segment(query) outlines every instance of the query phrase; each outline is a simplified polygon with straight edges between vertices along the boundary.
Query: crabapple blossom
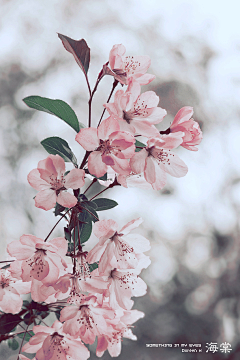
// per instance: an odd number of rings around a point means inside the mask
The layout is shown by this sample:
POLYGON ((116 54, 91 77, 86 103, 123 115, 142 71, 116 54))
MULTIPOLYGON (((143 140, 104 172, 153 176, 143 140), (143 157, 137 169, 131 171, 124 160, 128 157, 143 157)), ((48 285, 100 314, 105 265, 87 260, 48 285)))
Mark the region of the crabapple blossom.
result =
POLYGON ((133 323, 140 319, 144 317, 144 313, 140 311, 136 310, 132 310, 128 311, 120 312, 119 318, 117 322, 115 321, 107 320, 108 324, 112 327, 113 331, 112 332, 112 336, 102 335, 98 336, 98 341, 97 345, 96 354, 100 358, 104 353, 107 350, 112 357, 116 357, 120 355, 121 349, 122 339, 123 337, 128 338, 132 340, 137 340, 137 337, 132 332, 130 328, 133 323))
POLYGON ((140 134, 147 137, 156 137, 159 133, 154 124, 161 122, 166 114, 166 110, 159 107, 158 108, 159 98, 154 91, 150 91, 140 94, 141 88, 138 82, 131 79, 129 82, 126 92, 122 90, 118 90, 115 95, 113 103, 107 103, 103 105, 111 115, 116 118, 122 131, 127 131, 134 135, 135 134, 140 134))
POLYGON ((93 127, 81 129, 79 133, 76 136, 75 140, 86 150, 91 152, 91 153, 88 159, 88 168, 90 173, 98 177, 103 176, 107 171, 110 165, 114 171, 118 173, 128 175, 131 171, 128 160, 134 155, 135 147, 134 145, 135 141, 134 137, 129 133, 120 130, 120 126, 115 118, 109 117, 103 121, 97 129, 93 127))
MULTIPOLYGON (((125 270, 127 269, 122 270, 114 268, 115 269, 108 268, 103 275, 108 275, 108 281, 109 285, 108 289, 109 303, 110 307, 117 309, 120 307, 127 310, 131 309, 133 305, 133 300, 129 299, 133 296, 142 296, 146 294, 147 288, 146 284, 138 275, 141 271, 129 270, 125 270)), ((105 295, 108 293, 106 291, 105 295)))
POLYGON ((30 281, 34 279, 46 285, 50 285, 56 282, 59 276, 60 269, 63 270, 68 267, 63 257, 66 253, 68 244, 65 238, 56 238, 51 240, 47 243, 33 235, 22 235, 20 240, 14 241, 7 245, 7 252, 21 262, 21 270, 22 272, 21 277, 23 281, 30 281))
POLYGON ((6 271, 0 270, 0 308, 2 312, 16 314, 21 310, 23 302, 21 296, 19 295, 23 294, 26 294, 30 292, 31 283, 30 282, 24 283, 21 281, 13 277, 9 271, 6 271))
POLYGON ((90 250, 87 257, 87 261, 91 263, 99 261, 99 265, 98 267, 100 275, 104 273, 108 266, 118 269, 132 269, 136 267, 139 260, 137 255, 150 249, 150 244, 148 240, 139 234, 128 234, 131 230, 137 227, 141 224, 142 220, 143 219, 139 218, 129 222, 117 233, 118 225, 114 220, 101 220, 95 223, 93 227, 93 232, 99 239, 99 241, 94 248, 90 250))
POLYGON ((45 160, 39 161, 37 169, 33 169, 28 175, 28 181, 31 186, 35 189, 39 191, 35 198, 35 207, 41 208, 45 210, 49 210, 53 208, 57 202, 61 205, 65 207, 70 208, 77 204, 77 198, 73 195, 65 191, 69 188, 76 189, 81 188, 85 182, 84 178, 85 172, 81 169, 72 169, 65 177, 65 163, 62 157, 58 155, 49 155, 45 160))
POLYGON ((149 56, 124 56, 126 51, 125 47, 121 44, 116 44, 118 45, 114 45, 110 52, 109 59, 109 64, 112 71, 113 72, 109 71, 108 74, 112 75, 122 84, 128 84, 129 79, 132 78, 137 81, 138 81, 140 85, 144 85, 148 84, 155 79, 155 76, 150 74, 145 74, 150 66, 151 61, 149 56))
POLYGON ((174 134, 164 135, 158 138, 148 139, 147 146, 137 153, 134 156, 130 161, 130 165, 132 169, 135 173, 140 173, 144 172, 145 180, 150 183, 155 190, 160 190, 165 186, 167 178, 166 177, 166 172, 175 177, 180 177, 185 176, 188 170, 186 165, 177 155, 169 150, 176 148, 182 143, 182 138, 185 134, 181 132, 178 132, 174 134))
POLYGON ((89 344, 93 344, 96 336, 104 334, 111 336, 111 329, 108 327, 106 319, 113 319, 115 314, 113 310, 110 307, 98 305, 96 296, 91 295, 72 305, 64 307, 61 311, 60 322, 66 321, 63 326, 63 330, 73 336, 78 335, 85 343, 89 344))
POLYGON ((183 141, 181 144, 181 146, 189 150, 196 151, 199 149, 195 147, 195 145, 199 145, 202 139, 202 132, 200 128, 198 123, 191 118, 193 114, 193 108, 189 106, 184 106, 186 107, 181 108, 176 115, 169 129, 171 133, 182 132, 184 132, 183 141))
POLYGON ((84 345, 81 340, 73 337, 63 331, 63 324, 57 320, 56 320, 51 327, 39 325, 33 327, 33 331, 35 334, 22 348, 23 352, 32 353, 36 353, 36 360, 85 360, 90 357, 90 353, 84 345))

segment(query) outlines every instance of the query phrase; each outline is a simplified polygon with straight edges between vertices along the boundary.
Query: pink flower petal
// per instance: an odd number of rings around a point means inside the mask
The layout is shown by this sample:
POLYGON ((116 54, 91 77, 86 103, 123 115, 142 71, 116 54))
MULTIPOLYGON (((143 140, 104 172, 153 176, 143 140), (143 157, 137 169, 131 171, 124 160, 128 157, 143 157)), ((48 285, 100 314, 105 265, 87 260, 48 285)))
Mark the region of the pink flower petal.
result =
POLYGON ((176 115, 172 124, 171 127, 173 127, 184 122, 188 120, 192 117, 193 113, 193 108, 189 106, 184 106, 186 107, 181 108, 176 115))
POLYGON ((130 160, 130 166, 134 173, 138 174, 143 172, 145 167, 145 162, 148 156, 148 153, 145 149, 141 150, 134 155, 130 160))
POLYGON ((118 226, 118 225, 114 220, 108 219, 110 220, 102 220, 95 223, 94 222, 93 228, 93 232, 96 237, 103 241, 104 241, 108 239, 114 235, 117 230, 118 226))
POLYGON ((186 175, 188 171, 187 165, 175 154, 171 152, 169 152, 169 163, 163 165, 166 172, 175 177, 182 177, 186 175))
POLYGON ((119 233, 126 235, 131 231, 139 226, 143 221, 143 220, 140 216, 139 218, 132 220, 129 222, 124 226, 122 228, 119 233))
POLYGON ((85 175, 85 171, 81 169, 75 169, 77 168, 73 169, 66 175, 65 180, 65 187, 68 188, 77 189, 82 187, 85 183, 84 177, 85 175))
POLYGON ((34 169, 28 174, 27 179, 29 183, 34 189, 39 191, 42 190, 49 189, 50 186, 49 183, 41 178, 38 169, 34 169))
POLYGON ((88 159, 88 167, 89 171, 91 174, 96 176, 99 177, 103 176, 107 171, 107 166, 102 160, 102 155, 100 151, 93 151, 90 155, 88 159))
POLYGON ((81 129, 79 133, 76 135, 75 139, 84 149, 88 151, 92 151, 96 149, 99 145, 99 140, 97 134, 97 129, 92 127, 91 128, 87 128, 81 129))
POLYGON ((102 140, 107 140, 110 134, 116 131, 120 130, 119 124, 118 124, 117 120, 110 116, 107 119, 103 120, 97 130, 98 138, 102 140))
POLYGON ((57 202, 61 205, 65 207, 70 208, 76 205, 77 203, 77 198, 73 195, 65 191, 61 191, 59 195, 57 197, 57 202))
POLYGON ((55 206, 57 197, 56 194, 55 190, 47 189, 48 190, 43 190, 38 193, 35 198, 35 206, 42 209, 47 211, 48 210, 52 209, 55 206))

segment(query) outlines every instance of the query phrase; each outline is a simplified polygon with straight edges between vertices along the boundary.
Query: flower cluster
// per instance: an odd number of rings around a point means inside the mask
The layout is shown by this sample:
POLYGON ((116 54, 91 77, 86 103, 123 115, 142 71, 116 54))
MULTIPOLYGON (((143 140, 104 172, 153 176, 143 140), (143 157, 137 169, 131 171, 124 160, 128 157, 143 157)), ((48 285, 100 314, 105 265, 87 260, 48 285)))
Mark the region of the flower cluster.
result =
MULTIPOLYGON (((107 349, 112 357, 120 355, 123 336, 135 340, 137 339, 130 329, 133 323, 144 316, 143 312, 132 309, 134 302, 132 298, 145 295, 147 290, 147 285, 139 276, 142 270, 149 266, 151 260, 144 253, 150 249, 150 242, 140 234, 130 233, 142 223, 142 218, 135 219, 129 222, 119 230, 118 225, 113 219, 99 219, 98 211, 110 209, 118 204, 114 200, 97 197, 104 191, 118 185, 126 187, 137 186, 142 188, 160 190, 165 186, 168 174, 177 177, 185 176, 188 170, 186 165, 173 150, 180 146, 193 151, 203 138, 198 123, 192 119, 193 109, 187 106, 180 109, 170 127, 165 131, 159 131, 155 125, 161 122, 167 111, 159 107, 159 97, 152 91, 141 92, 141 85, 149 84, 156 76, 146 73, 151 63, 149 56, 125 56, 125 46, 115 44, 110 52, 109 62, 103 66, 93 91, 91 91, 87 75, 90 57, 90 51, 84 39, 76 41, 59 34, 66 50, 71 52, 85 75, 90 92, 89 105, 89 126, 85 128, 67 117, 61 116, 77 133, 75 139, 86 151, 80 166, 66 141, 57 137, 45 139, 43 145, 50 154, 46 159, 39 161, 38 166, 28 174, 28 182, 35 190, 39 191, 35 197, 35 206, 47 211, 54 208, 54 216, 61 216, 56 225, 63 219, 68 223, 64 228, 64 237, 49 239, 54 227, 44 240, 33 235, 22 235, 20 239, 11 242, 7 248, 11 263, 6 271, 0 269, 0 310, 6 314, 17 314, 16 326, 23 320, 28 327, 32 324, 33 337, 19 350, 28 353, 34 353, 36 360, 73 359, 84 360, 90 358, 90 352, 84 344, 93 344, 97 338, 96 356, 101 357, 107 349), (91 102, 99 82, 104 75, 114 76, 113 92, 118 83, 127 86, 125 90, 116 90, 113 103, 109 101, 103 105, 109 116, 102 121, 102 115, 97 127, 91 126, 91 102), (51 310, 56 312, 57 319, 51 327, 36 324, 36 317, 42 321, 41 311, 48 314, 51 310), (89 199, 85 194, 97 180, 105 187, 101 192, 89 199), (83 249, 86 241, 90 238, 92 231, 98 240, 97 244, 88 252, 83 249), (21 294, 31 294, 32 303, 24 305, 21 294), (71 161, 75 167, 71 170, 66 172, 65 161, 71 161), (140 135, 146 144, 136 140, 140 135), (87 188, 82 189, 90 178, 87 188)), ((29 359, 19 351, 19 357, 23 360, 29 359)), ((70 106, 61 104, 67 111, 70 106)))

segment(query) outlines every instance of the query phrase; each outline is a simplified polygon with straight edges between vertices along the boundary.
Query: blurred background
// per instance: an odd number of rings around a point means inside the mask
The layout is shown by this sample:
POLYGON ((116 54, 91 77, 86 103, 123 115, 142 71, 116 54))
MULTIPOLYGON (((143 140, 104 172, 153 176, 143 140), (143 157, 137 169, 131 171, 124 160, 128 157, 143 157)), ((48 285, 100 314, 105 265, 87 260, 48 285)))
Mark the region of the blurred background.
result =
MULTIPOLYGON (((67 140, 80 162, 83 152, 75 140, 75 131, 56 117, 29 109, 22 101, 24 97, 35 95, 64 100, 74 109, 80 122, 87 124, 87 87, 82 73, 70 53, 66 52, 57 36, 58 32, 77 40, 84 38, 91 49, 91 59, 89 78, 92 87, 103 64, 108 60, 109 52, 114 44, 124 44, 128 55, 150 55, 152 62, 149 73, 156 75, 156 79, 142 90, 154 90, 160 97, 160 106, 168 111, 168 116, 158 126, 159 130, 165 130, 180 108, 187 105, 194 107, 194 119, 200 123, 204 137, 197 153, 181 148, 177 152, 188 166, 189 173, 181 179, 169 177, 165 188, 158 192, 133 188, 126 189, 118 187, 108 191, 105 195, 117 201, 120 205, 112 210, 100 213, 100 219, 112 218, 121 225, 142 215, 144 222, 138 230, 151 241, 152 249, 149 253, 153 264, 141 273, 148 286, 147 296, 136 298, 134 308, 145 312, 145 318, 136 323, 133 331, 138 337, 138 341, 124 340, 122 352, 118 359, 160 360, 240 359, 240 284, 240 252, 239 221, 240 199, 240 29, 239 16, 240 6, 236 0, 221 2, 214 0, 160 1, 154 0, 0 0, 0 183, 0 204, 1 260, 6 260, 6 245, 26 232, 45 238, 56 220, 53 214, 34 207, 33 198, 37 192, 27 184, 27 175, 47 154, 39 142, 47 137, 58 136, 67 140), (198 354, 182 353, 180 348, 147 348, 146 344, 202 343, 203 353, 198 354), (207 343, 211 342, 219 344, 226 342, 231 344, 232 351, 228 354, 205 352, 207 343)), ((93 119, 96 126, 112 85, 112 78, 106 76, 100 84, 93 102, 93 119)), ((0 358, 16 359, 5 343, 0 345, 0 358)), ((62 237, 62 226, 58 226, 53 235, 62 237)), ((103 356, 104 360, 111 359, 107 351, 103 356)), ((97 359, 93 352, 91 359, 97 359)), ((89 242, 95 243, 94 236, 89 242)), ((99 189, 95 186, 93 194, 99 189)))

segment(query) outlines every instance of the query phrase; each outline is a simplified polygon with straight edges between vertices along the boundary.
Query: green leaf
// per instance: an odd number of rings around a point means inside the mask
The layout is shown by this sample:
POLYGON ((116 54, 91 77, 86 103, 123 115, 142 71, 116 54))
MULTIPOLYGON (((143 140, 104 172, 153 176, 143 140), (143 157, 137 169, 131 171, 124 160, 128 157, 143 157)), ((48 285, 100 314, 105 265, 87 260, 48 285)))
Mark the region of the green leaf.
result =
POLYGON ((85 209, 83 212, 78 214, 78 218, 80 223, 79 225, 80 235, 81 244, 85 242, 90 238, 92 231, 92 217, 85 209))
MULTIPOLYGON (((27 341, 28 342, 33 335, 34 337, 34 332, 32 331, 28 331, 25 336, 25 341, 27 341)), ((23 339, 24 335, 24 333, 20 334, 17 335, 17 336, 22 339, 23 339)))
POLYGON ((13 338, 14 339, 9 339, 7 342, 9 348, 15 351, 16 350, 18 349, 19 345, 18 341, 17 340, 13 338))
POLYGON ((83 201, 82 203, 81 201, 81 206, 90 210, 91 212, 91 210, 95 210, 97 209, 97 205, 94 203, 90 201, 83 201))
POLYGON ((90 49, 84 39, 79 40, 75 40, 61 34, 58 34, 58 36, 61 40, 66 50, 73 54, 75 60, 79 66, 86 76, 88 71, 90 60, 90 49))
POLYGON ((65 162, 71 162, 75 165, 77 165, 77 160, 75 156, 69 146, 67 142, 61 138, 57 137, 51 137, 44 139, 41 143, 42 145, 48 153, 55 155, 59 155, 63 158, 65 162))
POLYGON ((27 106, 34 109, 41 111, 43 111, 56 116, 61 119, 74 129, 77 133, 81 130, 79 129, 84 127, 84 125, 83 124, 79 123, 76 115, 73 109, 65 102, 61 100, 55 99, 57 100, 45 98, 40 96, 30 96, 23 99, 27 106))
POLYGON ((91 272, 97 268, 98 268, 98 263, 93 263, 89 265, 90 271, 91 272))
POLYGON ((4 314, 0 316, 0 334, 3 335, 12 331, 22 320, 20 316, 18 315, 8 314, 4 314))
POLYGON ((2 267, 0 268, 2 269, 6 269, 10 267, 10 264, 8 264, 2 267))
POLYGON ((98 199, 93 200, 91 201, 97 205, 97 209, 95 210, 100 211, 107 210, 113 208, 119 204, 115 201, 110 199, 104 198, 100 198, 98 199))
POLYGON ((65 207, 57 203, 56 203, 54 211, 54 215, 56 216, 61 215, 61 212, 65 210, 65 207))
POLYGON ((135 145, 136 147, 135 152, 138 152, 142 150, 140 148, 136 148, 138 147, 136 146, 141 147, 143 148, 147 146, 141 142, 137 140, 136 139, 135 145))

